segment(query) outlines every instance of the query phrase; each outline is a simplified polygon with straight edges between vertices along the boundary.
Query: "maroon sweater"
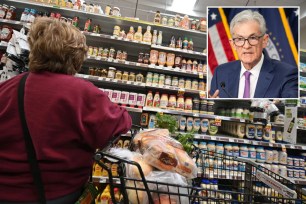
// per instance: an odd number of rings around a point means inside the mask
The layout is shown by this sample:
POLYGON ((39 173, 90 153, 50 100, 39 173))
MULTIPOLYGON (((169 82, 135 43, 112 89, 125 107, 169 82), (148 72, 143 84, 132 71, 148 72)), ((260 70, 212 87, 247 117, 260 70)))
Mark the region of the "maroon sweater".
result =
MULTIPOLYGON (((25 112, 28 126, 36 151, 40 166, 47 199, 55 199, 78 190, 85 184, 92 166, 92 157, 96 148, 103 148, 114 135, 127 132, 131 126, 131 118, 126 110, 111 102, 107 96, 100 90, 89 82, 68 75, 45 72, 43 73, 30 73, 25 85, 25 112)), ((38 201, 38 197, 29 168, 25 146, 18 109, 17 93, 18 85, 22 75, 19 75, 0 84, 0 201, 12 201, 16 202, 27 201, 38 201)))

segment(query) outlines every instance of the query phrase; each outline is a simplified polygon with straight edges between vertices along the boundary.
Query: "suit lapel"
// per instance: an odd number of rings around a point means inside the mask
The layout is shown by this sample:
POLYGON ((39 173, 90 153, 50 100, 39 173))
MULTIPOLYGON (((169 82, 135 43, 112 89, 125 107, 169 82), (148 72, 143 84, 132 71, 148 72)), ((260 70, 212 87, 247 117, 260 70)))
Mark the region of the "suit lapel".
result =
POLYGON ((233 71, 229 73, 228 80, 228 90, 232 96, 232 97, 237 98, 238 98, 239 81, 241 79, 239 79, 241 67, 241 63, 240 61, 236 61, 238 62, 233 65, 234 66, 232 70, 234 70, 233 71))
POLYGON ((275 70, 274 65, 270 59, 269 56, 265 55, 264 61, 261 69, 257 83, 256 89, 255 91, 254 98, 260 98, 265 97, 265 95, 274 77, 274 74, 275 70))

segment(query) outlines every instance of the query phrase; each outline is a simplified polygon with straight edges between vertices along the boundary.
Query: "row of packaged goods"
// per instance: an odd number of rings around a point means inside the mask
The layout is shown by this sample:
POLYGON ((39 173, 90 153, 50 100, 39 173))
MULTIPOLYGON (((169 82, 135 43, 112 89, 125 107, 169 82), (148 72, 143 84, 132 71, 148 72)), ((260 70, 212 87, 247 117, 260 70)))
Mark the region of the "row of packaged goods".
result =
POLYGON ((300 88, 306 89, 306 77, 300 76, 300 88))
MULTIPOLYGON (((157 65, 161 67, 167 66, 169 68, 175 68, 184 71, 189 72, 206 73, 207 69, 206 65, 202 63, 202 61, 188 59, 182 58, 182 55, 176 55, 172 53, 160 52, 156 50, 151 50, 150 53, 139 53, 138 59, 138 63, 154 65, 157 65)), ((127 61, 127 51, 115 50, 112 46, 110 49, 101 47, 95 47, 89 46, 87 55, 90 57, 101 57, 102 59, 123 61, 127 61)))
MULTIPOLYGON (((236 161, 228 159, 222 162, 222 155, 233 157, 238 157, 252 160, 257 162, 264 167, 273 172, 285 177, 294 178, 299 178, 304 179, 306 167, 305 162, 306 157, 304 153, 299 156, 288 155, 285 148, 280 151, 270 148, 265 148, 261 146, 257 146, 241 144, 225 143, 209 141, 194 141, 193 144, 198 147, 204 151, 204 155, 207 155, 203 159, 204 164, 202 164, 202 160, 198 158, 197 163, 199 173, 203 173, 202 168, 203 165, 208 168, 219 169, 231 170, 236 171, 245 171, 245 165, 236 161), (216 156, 214 157, 215 152, 216 156)), ((195 162, 197 160, 194 157, 195 162)))
POLYGON ((300 71, 305 72, 306 72, 306 63, 304 63, 300 62, 300 71))
MULTIPOLYGON (((201 18, 200 20, 194 19, 190 19, 186 14, 183 18, 178 14, 175 15, 175 17, 169 17, 169 20, 166 15, 162 16, 160 12, 156 11, 153 22, 158 25, 159 24, 172 27, 180 27, 184 29, 189 29, 193 30, 206 31, 206 22, 204 18, 201 18)), ((71 1, 49 0, 40 0, 40 2, 45 3, 52 4, 63 7, 70 8, 81 11, 91 13, 110 15, 120 17, 121 15, 120 8, 116 6, 112 7, 110 5, 106 5, 104 11, 103 10, 100 5, 94 4, 88 4, 84 1, 75 1, 74 5, 71 1)))

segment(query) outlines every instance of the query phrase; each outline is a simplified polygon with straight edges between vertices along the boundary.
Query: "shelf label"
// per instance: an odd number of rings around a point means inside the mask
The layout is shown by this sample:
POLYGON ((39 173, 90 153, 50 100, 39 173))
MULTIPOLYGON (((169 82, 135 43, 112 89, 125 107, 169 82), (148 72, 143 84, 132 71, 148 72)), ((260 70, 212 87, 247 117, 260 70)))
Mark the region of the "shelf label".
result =
POLYGON ((118 60, 116 59, 112 61, 115 63, 118 63, 118 60))
POLYGON ((125 41, 129 41, 130 40, 126 38, 122 39, 125 41))
POLYGON ((234 139, 229 138, 229 142, 232 142, 233 144, 234 140, 234 139))
POLYGON ((98 60, 101 60, 101 56, 99 56, 94 59, 98 60))
POLYGON ((129 65, 131 63, 129 61, 125 61, 125 64, 129 65))
POLYGON ((178 93, 178 95, 184 95, 185 91, 185 89, 181 88, 179 88, 178 93))
POLYGON ((149 66, 148 64, 148 67, 153 68, 155 68, 155 65, 154 64, 150 64, 149 66))
POLYGON ((134 62, 129 62, 130 65, 136 66, 136 63, 134 62))
POLYGON ((258 145, 259 144, 258 141, 252 141, 253 146, 254 145, 258 145))
POLYGON ((99 77, 98 80, 101 81, 103 80, 103 77, 99 77))
POLYGON ((111 79, 109 78, 105 78, 105 81, 111 81, 111 79))
POLYGON ((117 37, 118 40, 123 40, 123 38, 121 37, 117 37))
POLYGON ((115 36, 110 36, 111 39, 115 39, 115 36))
POLYGON ((217 126, 221 126, 222 119, 220 117, 216 117, 215 120, 215 125, 217 126))
POLYGON ((210 140, 216 140, 216 137, 214 136, 210 136, 210 140))
POLYGON ((84 75, 84 78, 87 79, 89 78, 89 75, 84 75))
POLYGON ((300 147, 304 150, 306 150, 306 146, 302 146, 300 147))
POLYGON ((199 117, 199 113, 195 113, 194 112, 193 117, 199 117))
POLYGON ((273 143, 269 143, 269 146, 272 147, 274 146, 273 143))
POLYGON ((245 119, 240 119, 240 122, 244 123, 245 121, 245 119))
POLYGON ((114 60, 112 58, 108 58, 107 60, 108 62, 112 62, 114 60))
POLYGON ((136 66, 141 66, 140 63, 136 63, 136 66))
POLYGON ((104 178, 100 178, 99 182, 102 183, 106 183, 106 179, 104 178))
POLYGON ((199 94, 200 99, 205 99, 206 97, 206 92, 204 91, 200 91, 199 94))
POLYGON ((130 81, 126 81, 127 84, 132 84, 132 82, 130 81))
POLYGON ((290 146, 291 149, 295 149, 295 146, 294 145, 290 145, 290 146))

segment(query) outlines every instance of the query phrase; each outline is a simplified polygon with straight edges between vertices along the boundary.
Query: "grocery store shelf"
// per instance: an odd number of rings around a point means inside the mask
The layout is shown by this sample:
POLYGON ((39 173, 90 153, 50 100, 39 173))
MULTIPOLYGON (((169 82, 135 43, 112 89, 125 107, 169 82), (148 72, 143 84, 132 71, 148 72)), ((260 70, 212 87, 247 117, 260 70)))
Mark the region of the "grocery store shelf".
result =
MULTIPOLYGON (((124 107, 128 112, 131 112, 142 113, 142 109, 140 108, 126 107, 124 107)), ((122 107, 124 106, 120 106, 122 107)))
POLYGON ((306 92, 306 88, 300 88, 300 91, 305 92, 306 92))
POLYGON ((123 21, 133 23, 137 23, 137 25, 151 25, 154 29, 154 27, 158 27, 160 29, 162 28, 172 30, 176 30, 184 32, 193 33, 194 35, 198 35, 201 36, 206 35, 206 32, 203 32, 194 30, 179 28, 161 25, 154 24, 153 22, 142 21, 140 20, 135 20, 130 18, 122 17, 110 16, 103 14, 91 13, 83 11, 73 9, 69 8, 61 7, 54 5, 39 3, 32 1, 32 2, 20 0, 6 0, 9 2, 14 2, 20 4, 31 6, 49 8, 49 9, 60 10, 65 11, 65 15, 77 16, 86 18, 97 17, 105 21, 112 21, 116 22, 119 21, 123 21))
POLYGON ((24 26, 26 28, 30 28, 31 24, 32 23, 28 23, 14 20, 0 19, 0 23, 3 23, 13 25, 17 25, 24 26))
MULTIPOLYGON (((208 56, 204 53, 194 51, 190 50, 188 50, 177 48, 173 48, 164 46, 156 45, 151 45, 151 48, 162 50, 172 51, 178 53, 184 54, 185 57, 185 54, 189 55, 191 57, 198 56, 205 57, 208 56)), ((202 58, 204 59, 206 58, 202 58)))
POLYGON ((234 118, 222 116, 212 115, 206 114, 202 114, 189 112, 173 110, 163 109, 151 107, 145 107, 144 106, 143 111, 158 112, 160 112, 177 115, 189 116, 196 117, 211 119, 220 119, 225 121, 240 122, 250 122, 247 120, 238 118, 234 118))
POLYGON ((206 169, 205 173, 198 173, 197 177, 200 178, 217 179, 235 180, 241 181, 244 180, 244 172, 240 172, 236 171, 233 176, 233 171, 220 170, 212 171, 214 170, 208 171, 206 169), (219 173, 222 172, 221 174, 219 173))
POLYGON ((182 92, 191 94, 195 94, 199 95, 200 93, 200 91, 198 90, 185 89, 177 87, 164 85, 153 85, 149 86, 147 85, 145 86, 151 89, 165 90, 175 92, 177 93, 178 91, 182 91, 182 92))
POLYGON ((197 78, 206 78, 206 73, 190 72, 180 70, 182 69, 176 68, 171 68, 145 64, 128 61, 124 61, 115 59, 110 59, 98 57, 96 57, 88 56, 85 62, 97 63, 101 63, 106 64, 117 67, 120 67, 133 69, 145 71, 150 71, 160 73, 166 73, 173 74, 181 76, 185 76, 197 78))
POLYGON ((245 144, 259 146, 272 147, 277 148, 281 148, 286 147, 284 148, 291 149, 306 150, 306 145, 298 145, 279 143, 272 143, 261 141, 260 141, 245 139, 236 138, 228 136, 222 135, 218 135, 214 136, 203 134, 195 134, 194 139, 200 139, 212 141, 216 141, 234 143, 245 144))

